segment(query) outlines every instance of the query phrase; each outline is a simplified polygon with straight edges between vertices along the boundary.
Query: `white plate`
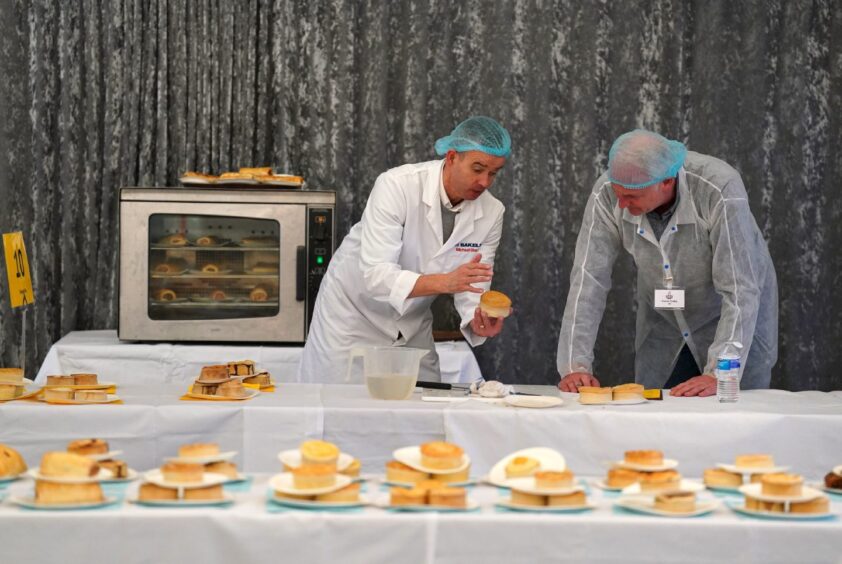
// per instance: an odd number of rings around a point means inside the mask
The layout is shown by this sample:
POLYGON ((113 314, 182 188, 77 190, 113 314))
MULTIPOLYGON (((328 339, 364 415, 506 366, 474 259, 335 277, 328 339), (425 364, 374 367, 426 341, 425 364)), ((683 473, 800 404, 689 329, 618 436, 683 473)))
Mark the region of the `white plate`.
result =
POLYGON ((519 477, 517 478, 511 478, 507 480, 507 486, 511 489, 526 493, 537 495, 566 495, 585 490, 579 484, 569 487, 549 489, 545 488, 536 488, 534 477, 519 477))
POLYGON ((478 510, 481 505, 469 498, 466 501, 466 507, 435 506, 431 505, 398 505, 394 506, 389 503, 389 498, 386 498, 377 504, 378 507, 388 510, 402 512, 466 512, 478 510))
POLYGON ((108 404, 120 401, 120 397, 115 394, 107 394, 106 400, 102 401, 78 400, 61 399, 51 400, 47 400, 42 397, 39 398, 40 401, 53 405, 101 405, 108 404))
POLYGON ((642 497, 626 498, 621 497, 616 500, 615 505, 633 511, 640 513, 665 517, 679 518, 694 517, 708 514, 716 510, 721 504, 721 500, 697 500, 695 512, 681 513, 660 510, 654 507, 654 500, 642 497))
POLYGON ((185 395, 188 397, 216 401, 242 401, 254 398, 255 397, 260 394, 260 389, 246 388, 246 396, 234 398, 215 395, 199 394, 200 393, 189 392, 185 395))
POLYGON ((167 462, 178 462, 185 463, 206 464, 221 461, 227 461, 235 457, 238 451, 225 451, 214 455, 187 457, 173 456, 175 457, 167 457, 163 460, 167 462))
POLYGON ((520 456, 533 458, 539 461, 541 470, 555 470, 562 471, 566 469, 566 464, 563 455, 554 449, 543 447, 534 447, 520 450, 508 455, 502 459, 493 466, 485 480, 489 483, 501 487, 509 487, 508 483, 509 479, 506 477, 505 466, 514 458, 520 456))
POLYGON ((331 486, 319 488, 305 489, 295 488, 294 483, 293 475, 290 471, 275 475, 270 479, 269 484, 272 489, 283 493, 295 495, 315 495, 329 493, 342 489, 352 483, 352 478, 341 474, 337 474, 335 483, 331 486))
POLYGON ((0 476, 0 485, 13 482, 27 476, 27 472, 25 472, 12 476, 0 476))
POLYGON ((785 472, 789 469, 789 466, 756 467, 754 468, 736 466, 732 464, 718 463, 717 467, 726 471, 745 475, 752 474, 761 474, 785 472))
POLYGON ((41 474, 38 468, 32 468, 27 471, 27 475, 35 479, 58 483, 78 484, 95 483, 113 478, 113 473, 105 468, 101 468, 96 476, 87 478, 73 477, 61 477, 45 476, 41 474))
POLYGON ((360 495, 358 501, 352 502, 325 502, 317 501, 297 500, 279 497, 273 493, 272 498, 272 502, 282 505, 296 508, 311 509, 337 509, 352 508, 364 506, 370 503, 369 499, 364 495, 360 495))
POLYGON ((467 454, 463 454, 463 462, 459 467, 448 469, 442 469, 428 468, 422 465, 421 461, 422 459, 419 445, 397 449, 393 453, 393 458, 407 465, 414 469, 431 474, 447 474, 456 473, 464 470, 470 466, 470 459, 467 454))
POLYGON ((113 450, 105 453, 99 454, 90 454, 82 455, 91 460, 98 461, 108 460, 115 458, 124 452, 121 450, 113 450))
POLYGON ((547 408, 559 406, 563 404, 562 398, 553 396, 536 396, 514 395, 509 395, 504 398, 505 404, 513 407, 536 408, 547 408))
MULTIPOLYGON (((296 468, 302 465, 302 458, 300 450, 296 449, 284 450, 278 454, 278 458, 282 463, 291 468, 296 468)), ((350 454, 340 452, 337 462, 337 471, 341 471, 349 467, 353 463, 354 459, 350 454)))
POLYGON ((660 465, 645 465, 632 463, 628 463, 623 460, 610 463, 612 467, 622 468, 631 470, 652 472, 669 470, 674 469, 679 465, 678 461, 673 459, 663 459, 663 463, 660 465))
POLYGON ((138 472, 128 467, 126 477, 116 477, 108 478, 101 481, 104 483, 116 483, 129 482, 135 480, 138 476, 138 472))
POLYGON ((822 491, 806 486, 802 486, 802 494, 799 496, 785 496, 762 494, 762 484, 755 483, 743 485, 739 488, 739 492, 762 501, 773 502, 806 502, 817 498, 823 496, 822 491))
POLYGON ((835 517, 835 514, 831 512, 823 513, 813 513, 805 514, 761 511, 746 509, 743 504, 743 501, 733 501, 731 502, 726 502, 727 507, 736 513, 756 518, 779 520, 817 520, 835 517))
POLYGON ((143 506, 158 507, 194 507, 217 506, 221 506, 230 504, 234 502, 234 498, 229 494, 223 492, 223 498, 219 500, 186 500, 182 499, 174 500, 140 500, 136 496, 127 500, 131 503, 143 506))
POLYGON ((596 509, 596 504, 588 502, 583 505, 575 506, 532 506, 516 504, 507 499, 496 502, 497 506, 516 511, 542 513, 573 513, 596 509))
POLYGON ((144 479, 149 482, 164 488, 177 489, 193 489, 207 487, 225 483, 229 478, 222 474, 207 472, 203 472, 203 478, 201 482, 173 482, 165 480, 160 469, 155 469, 149 471, 144 474, 144 479))
POLYGON ((669 491, 700 492, 705 489, 705 485, 699 482, 686 479, 682 479, 678 488, 669 488, 662 490, 651 492, 642 492, 640 483, 633 484, 621 490, 624 495, 638 495, 642 496, 653 497, 659 493, 669 491))
POLYGON ((600 479, 591 480, 591 484, 600 489, 605 491, 616 492, 620 492, 624 488, 616 487, 612 487, 607 485, 604 480, 600 479))
POLYGON ((75 503, 67 504, 41 504, 35 501, 34 497, 30 496, 13 496, 8 499, 13 504, 30 509, 47 510, 63 510, 90 509, 108 506, 117 502, 118 498, 106 496, 104 501, 98 502, 75 503))

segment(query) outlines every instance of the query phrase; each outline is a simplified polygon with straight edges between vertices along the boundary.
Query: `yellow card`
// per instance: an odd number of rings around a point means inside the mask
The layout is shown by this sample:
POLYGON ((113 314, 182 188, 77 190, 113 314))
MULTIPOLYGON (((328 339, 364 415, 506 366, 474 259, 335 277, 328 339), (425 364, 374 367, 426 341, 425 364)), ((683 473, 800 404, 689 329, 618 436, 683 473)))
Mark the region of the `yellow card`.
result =
POLYGON ((23 236, 21 232, 3 234, 3 239, 11 303, 13 308, 33 303, 34 299, 27 256, 25 248, 23 236))

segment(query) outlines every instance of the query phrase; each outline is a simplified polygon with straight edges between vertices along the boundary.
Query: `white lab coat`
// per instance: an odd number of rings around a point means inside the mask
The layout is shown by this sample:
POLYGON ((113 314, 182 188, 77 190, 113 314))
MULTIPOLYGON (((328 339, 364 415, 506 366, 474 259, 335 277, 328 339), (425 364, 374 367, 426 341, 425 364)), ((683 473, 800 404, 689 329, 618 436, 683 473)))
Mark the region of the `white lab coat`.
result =
MULTIPOLYGON (((429 349, 431 353, 422 358, 420 379, 439 381, 440 375, 432 335, 432 315, 430 307, 435 296, 408 298, 420 274, 449 273, 478 253, 482 253, 482 263, 493 264, 502 231, 504 205, 486 191, 474 201, 465 201, 458 215, 450 238, 443 245, 440 197, 441 174, 444 160, 400 166, 381 174, 376 181, 361 219, 351 230, 333 257, 319 291, 313 317, 298 374, 298 381, 336 383, 345 381, 350 348, 365 346, 410 346, 429 349)), ((479 293, 464 292, 454 295, 454 304, 461 317, 461 330, 470 346, 478 346, 486 340, 474 334, 469 325, 479 301, 479 293)), ((351 382, 362 383, 361 361, 356 361, 351 382)), ((485 290, 491 283, 475 285, 485 290)))
MULTIPOLYGON (((571 372, 593 373, 593 348, 611 282, 614 261, 622 248, 633 256, 637 269, 637 301, 635 380, 649 388, 659 388, 668 380, 682 347, 686 344, 703 373, 713 374, 717 356, 728 341, 742 342, 742 389, 769 388, 771 369, 777 360, 778 312, 776 276, 767 246, 749 208, 746 192, 738 172, 721 160, 690 151, 678 175, 679 203, 660 240, 656 239, 645 215, 635 216, 620 208, 606 175, 597 180, 587 204, 577 243, 569 292, 558 343, 557 367, 561 377, 571 372), (656 310, 653 306, 655 287, 663 287, 665 268, 668 264, 676 286, 686 289, 684 311, 656 310)), ((630 339, 632 335, 619 335, 614 338, 630 339)))

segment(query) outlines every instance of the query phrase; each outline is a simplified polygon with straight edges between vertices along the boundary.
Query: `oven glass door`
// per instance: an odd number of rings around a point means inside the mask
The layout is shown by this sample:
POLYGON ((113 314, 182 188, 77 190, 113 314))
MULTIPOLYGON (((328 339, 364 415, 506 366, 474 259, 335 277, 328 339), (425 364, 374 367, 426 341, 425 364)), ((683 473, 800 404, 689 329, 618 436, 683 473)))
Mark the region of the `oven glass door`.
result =
POLYGON ((277 220, 213 215, 158 213, 149 217, 149 293, 147 306, 149 318, 155 320, 210 320, 272 317, 278 315, 280 278, 282 274, 279 259, 281 228, 277 220))

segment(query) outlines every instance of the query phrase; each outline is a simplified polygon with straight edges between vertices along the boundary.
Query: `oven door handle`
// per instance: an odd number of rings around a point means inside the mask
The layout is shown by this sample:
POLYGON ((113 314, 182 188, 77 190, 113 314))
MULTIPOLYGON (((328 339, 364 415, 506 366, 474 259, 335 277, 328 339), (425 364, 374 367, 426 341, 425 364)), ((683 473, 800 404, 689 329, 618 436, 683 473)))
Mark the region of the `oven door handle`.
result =
POLYGON ((307 255, 305 246, 297 246, 296 253, 296 301, 305 301, 307 272, 306 263, 307 255))

